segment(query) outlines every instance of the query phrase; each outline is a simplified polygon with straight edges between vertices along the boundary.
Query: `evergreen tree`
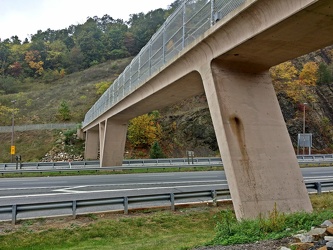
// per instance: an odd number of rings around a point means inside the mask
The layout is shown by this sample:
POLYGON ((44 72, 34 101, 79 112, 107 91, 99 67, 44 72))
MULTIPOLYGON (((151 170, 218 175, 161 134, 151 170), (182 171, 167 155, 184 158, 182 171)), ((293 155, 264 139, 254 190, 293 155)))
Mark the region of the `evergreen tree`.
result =
POLYGON ((157 141, 155 141, 150 150, 150 158, 154 159, 161 158, 165 158, 165 156, 162 150, 162 149, 157 141))
POLYGON ((62 101, 59 107, 58 111, 60 118, 62 121, 66 121, 70 120, 71 116, 69 107, 67 102, 66 101, 62 101))

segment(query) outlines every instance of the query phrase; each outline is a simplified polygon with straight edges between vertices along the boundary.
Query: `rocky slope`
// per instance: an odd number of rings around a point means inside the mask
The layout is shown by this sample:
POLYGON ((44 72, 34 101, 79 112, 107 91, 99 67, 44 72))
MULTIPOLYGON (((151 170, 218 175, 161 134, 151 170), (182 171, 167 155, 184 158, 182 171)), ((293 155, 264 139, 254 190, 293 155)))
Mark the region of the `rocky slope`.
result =
MULTIPOLYGON (((171 155, 175 157, 184 157, 186 150, 191 150, 195 151, 196 156, 219 156, 218 147, 206 98, 204 94, 190 98, 170 107, 160 110, 161 116, 160 121, 163 127, 164 133, 164 140, 163 145, 167 155, 171 155)), ((333 82, 328 84, 311 87, 310 90, 314 99, 307 101, 306 112, 306 133, 313 133, 313 144, 312 153, 333 153, 333 144, 332 140, 333 128, 333 82)), ((297 135, 303 131, 303 107, 300 103, 296 103, 281 90, 277 95, 282 112, 296 153, 297 143, 297 135)), ((330 64, 333 57, 332 53, 333 45, 326 48, 293 60, 293 64, 298 68, 301 68, 303 64, 309 61, 330 64)))

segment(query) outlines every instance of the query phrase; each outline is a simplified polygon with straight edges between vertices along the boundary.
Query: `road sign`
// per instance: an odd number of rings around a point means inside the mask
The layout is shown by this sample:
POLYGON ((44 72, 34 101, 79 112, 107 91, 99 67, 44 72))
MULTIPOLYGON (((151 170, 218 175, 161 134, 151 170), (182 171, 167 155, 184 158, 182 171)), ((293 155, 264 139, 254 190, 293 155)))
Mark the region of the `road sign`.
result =
POLYGON ((305 148, 309 148, 309 155, 311 154, 312 142, 312 134, 310 133, 306 133, 302 134, 298 134, 297 152, 298 155, 299 153, 299 148, 302 147, 303 149, 303 153, 304 155, 304 150, 305 148))
POLYGON ((15 155, 16 150, 15 146, 11 146, 11 155, 15 155))

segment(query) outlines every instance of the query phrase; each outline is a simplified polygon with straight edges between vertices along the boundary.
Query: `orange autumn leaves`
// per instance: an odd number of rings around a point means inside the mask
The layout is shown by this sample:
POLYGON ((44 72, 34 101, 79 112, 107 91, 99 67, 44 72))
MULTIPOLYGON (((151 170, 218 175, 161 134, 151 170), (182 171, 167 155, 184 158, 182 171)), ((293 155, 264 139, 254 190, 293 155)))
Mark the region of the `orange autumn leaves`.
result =
POLYGON ((300 71, 289 61, 271 68, 270 71, 274 86, 277 92, 284 91, 294 102, 315 101, 315 98, 311 91, 312 87, 316 85, 318 78, 318 67, 317 63, 313 62, 309 62, 305 63, 300 71))

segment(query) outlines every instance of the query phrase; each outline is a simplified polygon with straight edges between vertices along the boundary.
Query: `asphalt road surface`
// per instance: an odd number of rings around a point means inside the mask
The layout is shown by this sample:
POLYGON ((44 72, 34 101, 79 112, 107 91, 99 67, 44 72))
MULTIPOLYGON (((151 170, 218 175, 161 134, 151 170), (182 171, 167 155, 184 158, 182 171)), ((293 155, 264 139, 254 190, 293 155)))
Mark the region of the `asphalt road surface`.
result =
MULTIPOLYGON (((4 178, 0 179, 0 205, 41 201, 51 201, 79 199, 87 198, 110 197, 115 197, 140 194, 151 194, 171 192, 181 192, 199 190, 216 189, 226 187, 227 183, 225 175, 223 171, 209 171, 203 172, 199 171, 197 172, 154 173, 140 174, 126 174, 104 175, 74 176, 50 177, 16 178, 4 178)), ((333 167, 322 167, 320 168, 303 168, 302 171, 305 181, 314 181, 333 180, 333 167)))
MULTIPOLYGON (((86 199, 93 199, 109 197, 114 197, 133 196, 141 194, 175 193, 193 191, 222 189, 227 187, 227 182, 223 171, 199 171, 197 172, 154 173, 140 174, 125 174, 103 175, 75 176, 49 177, 17 178, 4 178, 0 179, 0 206, 16 204, 24 204, 40 202, 63 201, 86 199)), ((333 167, 302 168, 303 177, 305 181, 318 181, 333 180, 333 167)))

